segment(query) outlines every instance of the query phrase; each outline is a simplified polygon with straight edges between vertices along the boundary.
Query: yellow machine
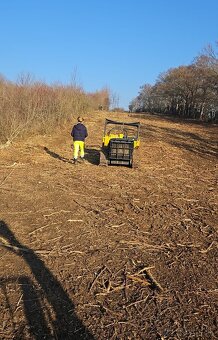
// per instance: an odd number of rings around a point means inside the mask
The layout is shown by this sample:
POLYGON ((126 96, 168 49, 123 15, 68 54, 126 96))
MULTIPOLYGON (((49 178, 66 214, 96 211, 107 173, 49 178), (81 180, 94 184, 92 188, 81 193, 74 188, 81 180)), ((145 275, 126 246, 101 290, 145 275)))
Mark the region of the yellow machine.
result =
POLYGON ((139 134, 140 123, 138 122, 130 123, 113 121, 106 118, 105 122, 103 139, 102 148, 100 155, 100 165, 111 165, 115 164, 122 165, 126 165, 132 167, 133 165, 133 157, 134 149, 139 147, 140 143, 139 134))

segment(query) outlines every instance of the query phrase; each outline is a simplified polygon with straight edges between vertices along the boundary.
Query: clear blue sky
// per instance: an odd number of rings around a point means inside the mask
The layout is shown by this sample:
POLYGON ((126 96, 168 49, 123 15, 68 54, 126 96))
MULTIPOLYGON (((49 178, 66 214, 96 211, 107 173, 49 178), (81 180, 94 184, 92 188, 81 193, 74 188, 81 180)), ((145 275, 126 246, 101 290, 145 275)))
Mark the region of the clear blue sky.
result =
POLYGON ((126 108, 132 99, 137 96, 140 86, 146 83, 154 84, 159 74, 173 67, 190 64, 208 43, 213 44, 218 40, 218 0, 0 0, 0 73, 8 79, 14 82, 21 73, 30 73, 37 79, 49 84, 57 81, 66 84, 76 77, 77 83, 83 87, 85 91, 92 92, 106 86, 119 97, 119 106, 126 108))

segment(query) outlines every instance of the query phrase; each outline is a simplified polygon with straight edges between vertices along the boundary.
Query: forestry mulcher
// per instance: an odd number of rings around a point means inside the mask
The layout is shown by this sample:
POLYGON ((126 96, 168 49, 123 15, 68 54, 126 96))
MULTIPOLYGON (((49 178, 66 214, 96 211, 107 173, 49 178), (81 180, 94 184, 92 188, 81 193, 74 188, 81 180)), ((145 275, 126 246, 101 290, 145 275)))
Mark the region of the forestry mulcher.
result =
POLYGON ((138 148, 140 144, 139 135, 140 122, 127 123, 125 122, 120 122, 107 119, 106 118, 105 122, 103 139, 102 148, 100 152, 100 165, 125 165, 131 167, 135 166, 133 162, 134 149, 138 148))

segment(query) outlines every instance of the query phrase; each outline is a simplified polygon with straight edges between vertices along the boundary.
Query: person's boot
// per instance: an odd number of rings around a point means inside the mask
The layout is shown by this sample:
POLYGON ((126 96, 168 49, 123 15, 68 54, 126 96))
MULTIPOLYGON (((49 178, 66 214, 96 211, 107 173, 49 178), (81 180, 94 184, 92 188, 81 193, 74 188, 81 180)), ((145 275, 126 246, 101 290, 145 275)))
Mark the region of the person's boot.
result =
POLYGON ((84 157, 80 157, 81 163, 84 163, 85 161, 84 157))
POLYGON ((73 162, 74 165, 77 165, 78 163, 77 159, 74 159, 73 162))

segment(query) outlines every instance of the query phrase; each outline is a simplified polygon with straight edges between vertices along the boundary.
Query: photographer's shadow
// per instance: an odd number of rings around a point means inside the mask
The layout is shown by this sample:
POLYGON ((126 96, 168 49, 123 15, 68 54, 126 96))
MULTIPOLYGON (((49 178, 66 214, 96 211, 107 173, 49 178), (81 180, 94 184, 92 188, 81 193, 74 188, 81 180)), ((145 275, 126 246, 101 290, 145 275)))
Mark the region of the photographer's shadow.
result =
MULTIPOLYGON (((25 276, 20 276, 17 281, 23 286, 23 308, 27 323, 28 323, 30 335, 38 340, 45 339, 79 339, 83 340, 88 339, 93 340, 94 338, 75 313, 75 308, 73 303, 68 295, 64 290, 61 284, 52 273, 45 265, 43 261, 35 254, 33 250, 20 243, 4 221, 0 221, 0 236, 4 243, 1 243, 1 246, 20 257, 24 260, 29 267, 37 284, 30 284, 32 280, 25 276), (45 298, 51 309, 53 317, 48 326, 48 322, 45 316, 46 308, 43 304, 45 298), (37 285, 39 288, 33 288, 37 285)), ((8 281, 3 278, 0 281, 8 281)))

